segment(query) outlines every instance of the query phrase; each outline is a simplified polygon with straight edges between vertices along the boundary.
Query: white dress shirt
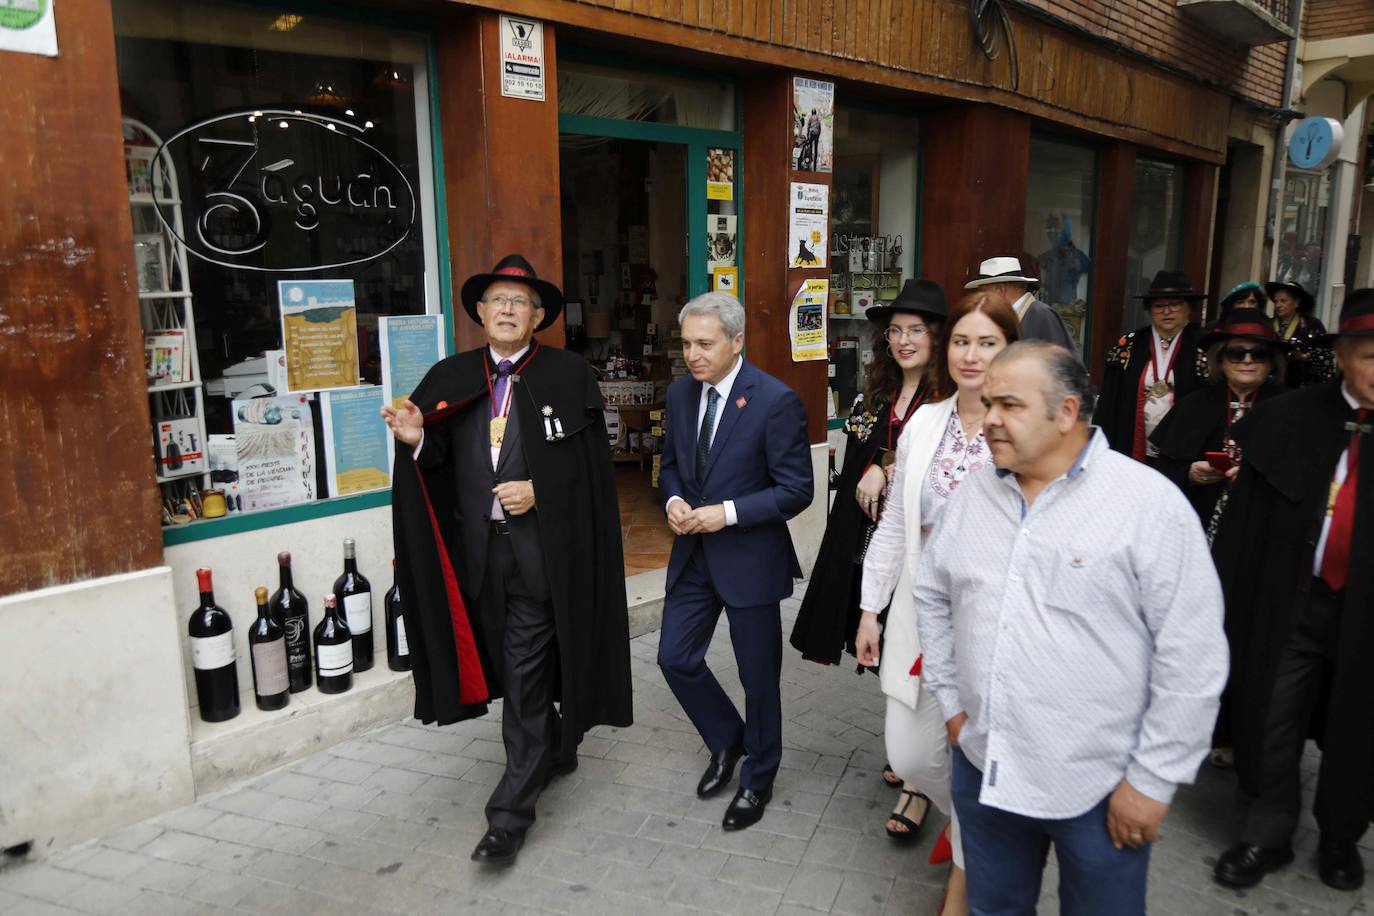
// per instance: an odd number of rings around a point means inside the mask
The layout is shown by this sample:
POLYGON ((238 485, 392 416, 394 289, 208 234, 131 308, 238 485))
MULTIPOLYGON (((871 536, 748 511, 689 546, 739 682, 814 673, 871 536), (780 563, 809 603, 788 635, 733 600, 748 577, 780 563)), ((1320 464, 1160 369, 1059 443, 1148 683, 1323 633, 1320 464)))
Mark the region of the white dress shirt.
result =
POLYGON ((1147 390, 1144 405, 1144 424, 1146 439, 1146 453, 1148 457, 1158 456, 1158 447, 1148 438, 1175 403, 1175 391, 1171 384, 1175 373, 1169 361, 1170 356, 1180 344, 1179 335, 1175 334, 1167 348, 1159 332, 1151 327, 1151 345, 1153 349, 1154 358, 1152 362, 1146 365, 1143 375, 1143 384, 1147 390), (1159 380, 1155 373, 1155 367, 1172 386, 1160 397, 1149 396, 1148 389, 1153 383, 1159 380))
POLYGON ((1013 308, 1017 316, 1018 320, 1023 319, 1031 304, 1035 300, 1035 296, 1032 292, 1027 291, 1013 304, 1013 308))
MULTIPOLYGON (((699 431, 704 420, 708 406, 708 393, 713 387, 718 393, 717 407, 711 432, 711 446, 715 444, 716 436, 729 396, 743 363, 743 358, 737 354, 733 367, 722 380, 714 385, 702 385, 695 428, 699 431)), ((727 527, 738 524, 733 500, 724 500, 723 504, 727 527)), ((669 498, 665 505, 665 512, 673 501, 683 499, 676 495, 669 498)))
POLYGON ((988 468, 968 476, 950 500, 940 523, 928 538, 913 589, 923 646, 925 686, 936 694, 946 720, 967 712, 958 746, 984 774, 979 801, 1022 816, 1059 819, 1079 816, 1109 795, 1124 776, 1137 791, 1168 804, 1178 784, 1192 781, 1208 749, 1228 666, 1221 589, 1197 515, 1179 489, 1152 469, 1110 449, 1102 432, 1096 428, 1073 467, 1027 504, 1015 475, 988 468))
MULTIPOLYGON (((1328 499, 1328 509, 1323 519, 1322 526, 1314 557, 1313 576, 1320 576, 1327 542, 1332 521, 1334 504, 1334 492, 1328 499)), ((1332 480, 1333 487, 1343 486, 1348 473, 1349 446, 1348 445, 1339 458, 1332 480)), ((1359 410, 1360 403, 1352 396, 1343 381, 1341 388, 1342 395, 1352 410, 1359 410)))

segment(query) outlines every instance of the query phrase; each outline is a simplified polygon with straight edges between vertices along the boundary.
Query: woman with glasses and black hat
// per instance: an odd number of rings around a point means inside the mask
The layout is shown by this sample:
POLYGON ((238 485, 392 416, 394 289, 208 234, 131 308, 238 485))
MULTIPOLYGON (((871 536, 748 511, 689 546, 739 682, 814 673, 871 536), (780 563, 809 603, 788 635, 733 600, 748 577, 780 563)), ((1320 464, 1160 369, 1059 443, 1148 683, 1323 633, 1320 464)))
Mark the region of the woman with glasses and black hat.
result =
POLYGON ((1329 381, 1336 376, 1336 368, 1330 347, 1322 342, 1326 331, 1322 322, 1313 315, 1316 300, 1304 287, 1295 282, 1269 282, 1265 287, 1274 304, 1273 327, 1282 340, 1292 345, 1292 356, 1286 381, 1291 389, 1329 381))
POLYGON ((1232 308, 1213 330, 1199 341, 1207 357, 1209 386, 1182 399, 1157 427, 1150 439, 1159 450, 1156 469, 1174 481, 1191 501, 1211 540, 1226 502, 1227 488, 1239 471, 1241 453, 1230 433, 1233 427, 1258 401, 1271 399, 1287 391, 1281 380, 1286 376, 1288 343, 1281 341, 1262 311, 1254 307, 1232 308))
MULTIPOLYGON (((911 278, 893 301, 871 307, 864 313, 873 325, 874 360, 868 368, 865 390, 856 396, 844 429, 846 436, 842 468, 822 544, 790 640, 804 658, 824 664, 839 664, 843 650, 854 654, 854 637, 860 617, 859 600, 863 555, 878 519, 898 440, 904 425, 921 404, 933 399, 937 376, 937 343, 947 311, 946 296, 937 282, 911 278)), ((903 782, 887 767, 882 778, 895 789, 903 782)), ((898 821, 893 836, 915 836, 908 824, 898 821)))

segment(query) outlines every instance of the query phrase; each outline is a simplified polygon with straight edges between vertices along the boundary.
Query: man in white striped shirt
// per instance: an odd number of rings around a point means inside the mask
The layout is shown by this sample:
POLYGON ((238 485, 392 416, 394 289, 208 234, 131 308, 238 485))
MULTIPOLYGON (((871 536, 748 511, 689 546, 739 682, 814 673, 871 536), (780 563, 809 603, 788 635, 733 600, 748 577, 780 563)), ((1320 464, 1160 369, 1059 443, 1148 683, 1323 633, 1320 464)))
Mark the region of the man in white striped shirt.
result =
POLYGON ((1177 488, 1153 470, 1109 449, 1103 432, 1089 425, 1093 392, 1085 370, 1069 351, 1046 342, 1028 341, 1009 346, 991 363, 985 388, 985 433, 997 467, 967 477, 926 545, 915 587, 927 685, 941 702, 954 752, 952 790, 963 833, 972 914, 1029 914, 1035 911, 1046 853, 1053 842, 1060 870, 1060 897, 1063 914, 1144 914, 1149 853, 1177 784, 1191 782, 1208 746, 1227 670, 1221 590, 1197 516, 1177 488))

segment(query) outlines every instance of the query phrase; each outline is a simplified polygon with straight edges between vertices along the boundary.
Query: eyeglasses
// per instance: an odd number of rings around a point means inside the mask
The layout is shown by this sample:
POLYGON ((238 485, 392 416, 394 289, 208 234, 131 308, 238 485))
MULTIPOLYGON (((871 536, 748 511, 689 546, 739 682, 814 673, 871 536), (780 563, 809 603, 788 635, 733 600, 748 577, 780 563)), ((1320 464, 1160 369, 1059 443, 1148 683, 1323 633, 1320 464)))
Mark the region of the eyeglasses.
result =
POLYGON ((1270 354, 1268 347, 1255 347, 1251 348, 1236 346, 1224 348, 1223 355, 1227 361, 1235 363, 1243 363, 1248 355, 1255 362, 1269 362, 1270 354))
POLYGON ((1180 300, 1156 300, 1149 303, 1152 310, 1163 312, 1169 312, 1188 308, 1188 303, 1180 300))
POLYGON ((930 335, 930 329, 922 324, 908 329, 890 326, 884 330, 883 335, 890 343, 904 339, 917 340, 930 335))
POLYGON ((498 294, 484 299, 483 301, 501 307, 508 305, 521 309, 528 307, 539 308, 538 303, 531 299, 522 295, 512 296, 504 294, 498 294))

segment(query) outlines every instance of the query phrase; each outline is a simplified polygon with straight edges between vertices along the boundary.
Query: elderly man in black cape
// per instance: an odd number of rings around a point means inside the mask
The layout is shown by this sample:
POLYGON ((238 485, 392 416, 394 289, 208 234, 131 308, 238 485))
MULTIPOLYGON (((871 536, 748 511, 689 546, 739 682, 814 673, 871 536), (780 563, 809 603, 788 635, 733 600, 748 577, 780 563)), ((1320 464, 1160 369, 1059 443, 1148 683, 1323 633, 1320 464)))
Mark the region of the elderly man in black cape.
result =
POLYGON ((513 861, 535 816, 535 802, 548 779, 577 768, 576 747, 585 731, 598 724, 626 726, 632 721, 627 612, 617 497, 599 387, 589 364, 573 354, 535 342, 532 334, 552 324, 563 304, 560 290, 537 276, 523 256, 509 255, 489 273, 473 276, 461 288, 462 305, 486 332, 489 345, 445 359, 434 365, 402 408, 383 407, 384 418, 398 440, 393 481, 393 517, 397 583, 402 594, 416 690, 415 718, 442 725, 485 714, 489 700, 504 696, 502 728, 507 768, 486 806, 489 828, 472 855, 474 861, 497 865, 513 861))
POLYGON ((1355 290, 1345 302, 1335 340, 1335 357, 1344 377, 1261 403, 1233 429, 1244 456, 1213 550, 1225 591, 1232 664, 1228 696, 1239 788, 1239 842, 1219 856, 1214 873, 1219 883, 1246 888, 1294 858, 1291 842, 1301 810, 1300 763, 1308 736, 1316 736, 1322 751, 1313 813, 1320 831, 1317 855, 1319 876, 1330 887, 1347 891, 1362 886, 1365 871, 1356 845, 1371 820, 1371 790, 1374 786, 1374 693, 1369 686, 1374 651, 1374 436, 1370 436, 1374 404, 1374 289, 1355 290))

